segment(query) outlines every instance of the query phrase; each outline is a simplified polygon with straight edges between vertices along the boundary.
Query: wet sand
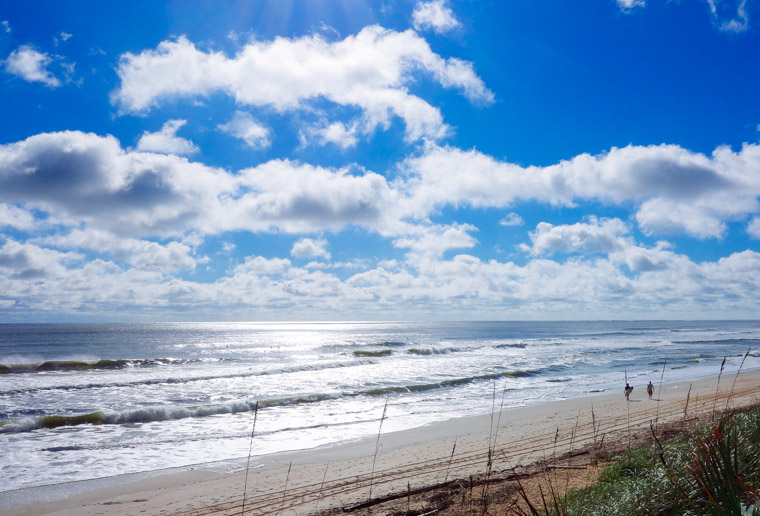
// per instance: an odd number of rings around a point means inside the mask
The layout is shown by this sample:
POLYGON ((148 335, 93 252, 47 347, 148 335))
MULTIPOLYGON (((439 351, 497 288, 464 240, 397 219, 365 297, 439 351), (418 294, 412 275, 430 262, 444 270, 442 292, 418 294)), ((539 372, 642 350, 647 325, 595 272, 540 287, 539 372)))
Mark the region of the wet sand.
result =
POLYGON ((61 514, 98 515, 241 514, 245 484, 245 514, 310 514, 327 509, 351 507, 373 498, 483 473, 491 456, 493 471, 502 471, 536 462, 586 445, 620 442, 650 433, 650 425, 678 421, 692 422, 709 419, 715 411, 758 403, 760 399, 760 370, 741 373, 735 384, 736 374, 689 382, 656 385, 653 400, 648 399, 644 383, 636 385, 628 403, 620 387, 620 393, 592 395, 551 403, 495 411, 491 414, 444 421, 411 430, 389 433, 335 446, 252 458, 246 481, 246 459, 222 466, 218 464, 199 465, 191 469, 165 471, 4 492, 0 493, 0 513, 4 515, 61 514))

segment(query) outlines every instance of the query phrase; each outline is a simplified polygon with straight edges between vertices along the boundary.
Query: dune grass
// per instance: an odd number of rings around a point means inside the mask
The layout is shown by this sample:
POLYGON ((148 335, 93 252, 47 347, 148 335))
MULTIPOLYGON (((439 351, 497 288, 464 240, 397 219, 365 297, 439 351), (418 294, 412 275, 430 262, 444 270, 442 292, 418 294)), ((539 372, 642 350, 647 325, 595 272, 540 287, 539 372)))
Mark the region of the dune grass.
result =
POLYGON ((692 427, 684 433, 662 443, 658 438, 654 444, 626 451, 610 466, 603 470, 593 485, 566 493, 557 499, 553 496, 538 500, 528 500, 528 514, 571 515, 591 516, 616 514, 635 515, 669 514, 676 515, 692 514, 737 515, 760 516, 760 408, 756 407, 745 412, 727 412, 710 423, 692 427))

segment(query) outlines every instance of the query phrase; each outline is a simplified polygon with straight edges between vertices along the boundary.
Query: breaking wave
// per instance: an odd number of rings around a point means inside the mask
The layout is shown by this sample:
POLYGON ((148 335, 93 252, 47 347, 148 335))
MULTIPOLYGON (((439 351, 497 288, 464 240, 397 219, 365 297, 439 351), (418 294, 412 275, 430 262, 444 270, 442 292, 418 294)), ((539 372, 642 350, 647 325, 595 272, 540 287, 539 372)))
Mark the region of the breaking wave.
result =
POLYGON ((520 343, 504 343, 493 346, 498 349, 514 348, 523 349, 527 347, 527 343, 523 342, 518 342, 520 343))
MULTIPOLYGON (((161 358, 153 359, 105 359, 94 361, 66 360, 51 360, 40 363, 18 364, 0 364, 0 374, 14 374, 48 372, 61 371, 61 372, 76 371, 109 370, 133 367, 148 367, 164 365, 172 365, 197 362, 209 361, 209 359, 195 359, 191 360, 183 359, 161 358)), ((218 359, 211 359, 217 362, 218 359)))
POLYGON ((427 348, 423 349, 417 348, 411 348, 407 350, 407 354, 422 355, 430 355, 445 354, 462 351, 458 348, 427 348))
POLYGON ((390 356, 392 352, 389 348, 384 350, 357 350, 353 351, 353 355, 359 357, 383 357, 390 356))
POLYGON ((0 433, 17 433, 31 431, 43 428, 49 429, 67 426, 114 424, 127 424, 142 423, 248 412, 253 411, 257 404, 260 409, 272 407, 307 404, 343 398, 366 396, 376 397, 399 393, 410 393, 436 389, 456 387, 481 381, 503 378, 517 378, 533 376, 540 373, 536 371, 515 370, 468 377, 457 378, 428 383, 386 387, 348 392, 327 393, 268 399, 235 401, 230 403, 186 407, 174 406, 147 407, 119 413, 109 413, 98 411, 76 415, 51 415, 17 421, 8 421, 0 422, 0 433))
POLYGON ((39 387, 24 389, 17 389, 0 392, 0 396, 6 396, 45 391, 70 391, 122 387, 131 387, 166 384, 183 384, 187 383, 259 376, 267 376, 329 369, 374 364, 373 360, 357 360, 357 361, 317 364, 287 367, 265 371, 184 377, 158 378, 137 380, 129 382, 99 383, 91 383, 71 385, 39 387))
POLYGON ((673 343, 678 344, 696 344, 701 345, 710 344, 721 345, 744 344, 751 344, 760 345, 760 338, 732 338, 730 339, 699 340, 674 340, 673 343))

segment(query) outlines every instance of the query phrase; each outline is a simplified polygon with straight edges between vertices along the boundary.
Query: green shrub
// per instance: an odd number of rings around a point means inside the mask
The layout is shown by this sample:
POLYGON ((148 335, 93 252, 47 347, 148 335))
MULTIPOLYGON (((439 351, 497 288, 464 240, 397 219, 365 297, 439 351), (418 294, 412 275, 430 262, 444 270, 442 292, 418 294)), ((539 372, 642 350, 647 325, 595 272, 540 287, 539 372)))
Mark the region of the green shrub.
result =
POLYGON ((760 408, 748 412, 727 414, 716 422, 698 427, 665 443, 646 446, 626 452, 617 461, 602 472, 594 485, 568 493, 564 504, 564 514, 591 516, 597 515, 710 514, 760 515, 760 496, 757 491, 760 486, 760 408))

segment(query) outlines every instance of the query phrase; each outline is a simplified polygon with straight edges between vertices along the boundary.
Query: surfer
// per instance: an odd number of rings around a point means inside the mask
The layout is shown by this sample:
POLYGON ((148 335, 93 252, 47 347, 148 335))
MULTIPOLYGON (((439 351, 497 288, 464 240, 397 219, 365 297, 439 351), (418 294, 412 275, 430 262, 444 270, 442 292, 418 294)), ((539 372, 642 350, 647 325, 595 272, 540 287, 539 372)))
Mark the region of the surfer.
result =
POLYGON ((654 387, 651 381, 650 380, 647 386, 647 392, 650 400, 652 398, 654 391, 654 387))
POLYGON ((633 391, 633 387, 631 387, 627 382, 624 391, 625 397, 627 401, 629 401, 629 397, 632 391, 633 391))

